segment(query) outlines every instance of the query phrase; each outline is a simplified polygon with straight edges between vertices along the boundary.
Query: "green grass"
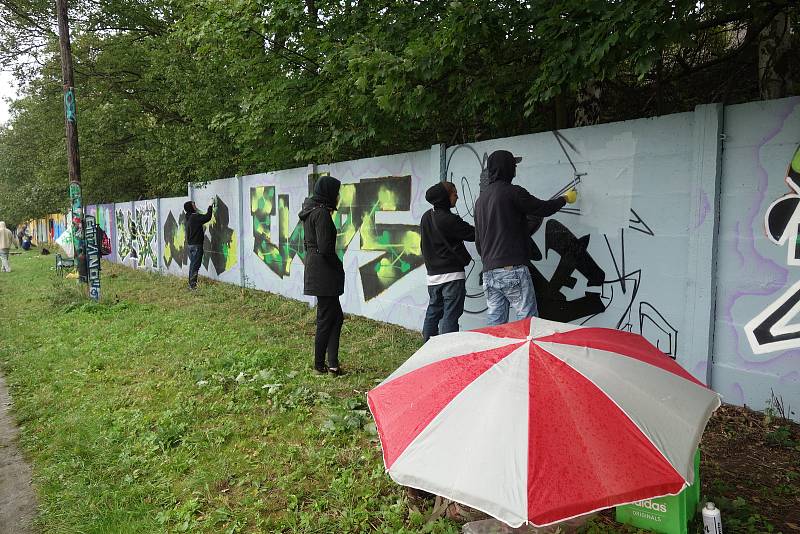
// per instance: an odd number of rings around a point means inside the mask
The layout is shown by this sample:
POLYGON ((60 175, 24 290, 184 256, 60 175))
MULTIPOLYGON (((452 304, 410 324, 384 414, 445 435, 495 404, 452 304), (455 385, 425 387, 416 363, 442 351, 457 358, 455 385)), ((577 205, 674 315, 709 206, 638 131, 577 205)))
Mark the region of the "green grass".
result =
MULTIPOLYGON (((365 404, 365 392, 409 356, 421 344, 418 334, 372 321, 347 317, 342 336, 342 362, 351 373, 338 379, 310 375, 314 311, 298 302, 222 284, 203 284, 197 293, 188 293, 183 279, 137 272, 106 263, 103 273, 103 303, 96 305, 85 302, 74 281, 58 279, 50 268, 54 260, 30 253, 12 257, 13 272, 0 277, 0 301, 2 308, 0 363, 12 390, 24 448, 34 467, 34 482, 40 498, 39 524, 43 532, 303 532, 420 531, 423 516, 410 513, 403 491, 384 474, 379 446, 365 404)), ((457 525, 441 520, 426 527, 429 532, 457 532, 457 525)))
MULTIPOLYGON (((375 430, 365 403, 365 393, 421 346, 420 334, 362 318, 347 316, 342 335, 342 363, 350 373, 340 379, 311 375, 314 311, 303 304, 269 294, 206 281, 195 294, 187 291, 183 279, 146 273, 104 263, 102 304, 87 303, 75 281, 59 279, 51 269, 54 260, 31 253, 12 257, 13 273, 0 273, 0 364, 14 396, 14 413, 21 427, 22 445, 34 471, 34 483, 40 499, 39 528, 45 533, 260 532, 346 533, 355 532, 460 532, 460 525, 445 519, 426 521, 431 511, 410 506, 404 491, 385 474, 375 430)), ((617 532, 616 528, 600 521, 589 525, 588 532, 617 532)))

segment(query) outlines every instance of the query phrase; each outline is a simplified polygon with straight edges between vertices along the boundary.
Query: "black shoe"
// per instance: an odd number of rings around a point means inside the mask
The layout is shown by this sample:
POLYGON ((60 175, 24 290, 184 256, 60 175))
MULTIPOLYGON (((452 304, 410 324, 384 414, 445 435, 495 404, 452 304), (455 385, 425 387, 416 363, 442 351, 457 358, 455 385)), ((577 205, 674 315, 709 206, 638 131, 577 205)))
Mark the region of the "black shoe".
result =
POLYGON ((314 371, 317 376, 321 376, 326 375, 329 371, 328 367, 324 365, 322 367, 314 366, 314 371))
POLYGON ((336 377, 341 376, 346 374, 344 370, 340 367, 329 367, 328 369, 328 373, 336 377))

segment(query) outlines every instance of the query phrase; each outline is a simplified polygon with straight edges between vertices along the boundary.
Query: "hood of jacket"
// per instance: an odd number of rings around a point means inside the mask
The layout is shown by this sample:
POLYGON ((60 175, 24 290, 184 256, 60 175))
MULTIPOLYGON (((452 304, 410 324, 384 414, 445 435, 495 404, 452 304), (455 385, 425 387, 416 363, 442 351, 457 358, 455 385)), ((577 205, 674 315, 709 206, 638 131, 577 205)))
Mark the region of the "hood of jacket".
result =
POLYGON ((450 194, 443 182, 440 182, 427 189, 425 196, 426 200, 436 208, 445 209, 449 210, 451 206, 450 203, 450 194))
POLYGON ((5 222, 1 221, 0 222, 0 232, 1 232, 6 229, 6 225, 5 222))
POLYGON ((325 205, 318 202, 312 197, 307 197, 304 201, 301 210, 298 215, 301 221, 305 221, 312 212, 318 208, 328 208, 325 205))
POLYGON ((184 203, 184 210, 186 214, 189 214, 197 212, 196 211, 193 206, 193 202, 192 201, 188 201, 184 203))
POLYGON ((511 152, 504 150, 497 150, 490 155, 487 161, 487 185, 499 181, 510 183, 516 175, 516 165, 521 161, 521 157, 515 157, 511 152))
POLYGON ((337 179, 331 176, 321 176, 315 183, 313 194, 311 198, 319 204, 327 207, 327 208, 335 210, 338 198, 341 182, 337 179))

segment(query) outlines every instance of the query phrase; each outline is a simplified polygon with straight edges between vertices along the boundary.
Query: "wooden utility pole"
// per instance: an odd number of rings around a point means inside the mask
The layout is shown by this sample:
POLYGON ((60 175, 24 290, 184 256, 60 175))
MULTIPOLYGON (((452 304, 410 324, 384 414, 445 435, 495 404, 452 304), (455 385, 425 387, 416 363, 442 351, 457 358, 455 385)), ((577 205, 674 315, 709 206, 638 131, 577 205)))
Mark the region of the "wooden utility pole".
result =
POLYGON ((69 192, 72 215, 72 231, 74 247, 74 255, 77 262, 81 282, 87 282, 87 264, 84 229, 84 212, 82 203, 76 108, 72 59, 67 9, 67 0, 56 0, 63 83, 63 93, 65 113, 66 142, 69 178, 69 192))

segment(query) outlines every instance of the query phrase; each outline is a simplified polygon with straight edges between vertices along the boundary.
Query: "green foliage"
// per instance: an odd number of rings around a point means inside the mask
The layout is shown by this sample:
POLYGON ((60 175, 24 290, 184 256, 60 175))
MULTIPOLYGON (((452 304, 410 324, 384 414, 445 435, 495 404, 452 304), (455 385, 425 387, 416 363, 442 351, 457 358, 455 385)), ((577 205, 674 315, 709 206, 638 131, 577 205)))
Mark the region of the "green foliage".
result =
POLYGON ((15 398, 15 415, 22 428, 21 442, 32 462, 40 501, 40 527, 43 532, 405 532, 458 533, 458 526, 443 519, 419 529, 411 516, 405 492, 385 475, 379 446, 365 403, 364 393, 412 353, 421 343, 417 334, 364 319, 348 318, 343 331, 343 363, 354 372, 340 378, 317 377, 311 372, 314 313, 300 302, 220 284, 202 286, 198 293, 187 293, 182 279, 152 275, 103 264, 103 301, 99 304, 82 302, 75 281, 56 278, 50 269, 52 259, 29 252, 12 258, 13 269, 0 289, 8 320, 0 322, 0 364, 15 398), (29 291, 38 286, 48 291, 29 291))
MULTIPOLYGON (((229 176, 427 148, 434 143, 453 143, 522 134, 569 125, 567 115, 588 83, 602 87, 603 121, 692 109, 699 102, 757 99, 757 50, 759 32, 780 12, 787 12, 794 27, 790 55, 800 53, 799 4, 782 0, 689 2, 583 0, 510 2, 491 0, 427 0, 423 2, 257 0, 145 0, 136 2, 75 0, 70 3, 82 172, 86 204, 184 194, 186 181, 200 182, 229 176)), ((9 126, 0 130, 0 217, 12 221, 64 210, 66 179, 59 57, 51 3, 40 0, 10 0, 0 3, 0 56, 26 83, 9 126)), ((786 77, 800 80, 800 65, 786 61, 786 77)))

